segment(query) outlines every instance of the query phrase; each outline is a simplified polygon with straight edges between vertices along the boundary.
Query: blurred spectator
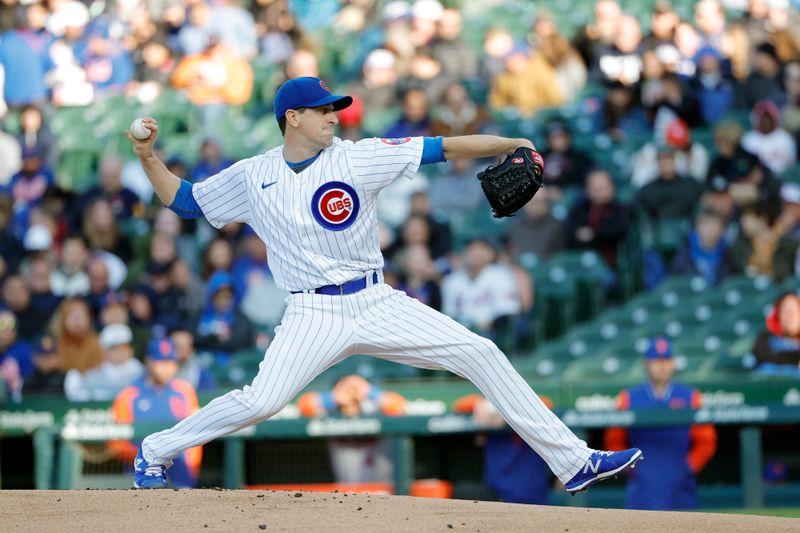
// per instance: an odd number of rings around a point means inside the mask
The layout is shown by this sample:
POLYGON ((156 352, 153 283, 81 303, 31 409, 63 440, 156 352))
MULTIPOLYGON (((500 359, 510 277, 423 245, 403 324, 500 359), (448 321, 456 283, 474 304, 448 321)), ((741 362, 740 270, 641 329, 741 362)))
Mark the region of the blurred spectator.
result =
POLYGON ((690 218, 702 191, 702 185, 696 180, 678 173, 676 162, 676 152, 670 147, 666 146, 659 149, 657 159, 658 177, 640 189, 637 193, 634 204, 646 214, 650 219, 677 218, 690 218))
POLYGON ((58 349, 59 366, 61 370, 66 371, 73 369, 82 372, 101 365, 105 358, 98 336, 92 325, 91 309, 84 300, 77 298, 67 298, 59 307, 55 315, 54 332, 58 349))
POLYGON ((639 82, 642 71, 642 41, 641 29, 636 18, 629 15, 623 15, 618 20, 613 45, 598 46, 595 51, 595 55, 592 59, 590 74, 590 79, 595 83, 600 83, 612 81, 628 86, 634 85, 639 82))
POLYGON ((45 166, 45 156, 35 148, 23 148, 22 157, 22 165, 20 171, 11 178, 8 189, 15 202, 15 208, 18 209, 37 204, 44 194, 47 188, 55 183, 55 179, 51 170, 45 166))
POLYGON ((448 162, 443 168, 443 172, 432 181, 429 192, 430 203, 434 211, 444 213, 452 220, 462 217, 468 212, 479 207, 485 202, 482 190, 473 181, 477 172, 474 160, 464 159, 459 159, 448 162))
POLYGON ((726 17, 724 8, 720 0, 698 0, 694 5, 695 22, 701 39, 700 48, 708 46, 712 47, 731 60, 735 71, 740 70, 737 67, 742 60, 747 61, 748 48, 746 33, 738 32, 738 28, 726 28, 726 17))
POLYGON ((442 105, 435 109, 433 113, 433 119, 430 126, 430 136, 451 136, 470 135, 482 133, 490 122, 491 118, 484 107, 476 105, 471 99, 465 87, 460 83, 453 83, 446 88, 442 96, 442 105))
POLYGON ((666 63, 669 71, 674 72, 686 78, 690 78, 695 75, 697 66, 694 59, 697 54, 703 47, 703 41, 700 34, 688 20, 682 20, 678 24, 675 30, 674 43, 674 47, 669 45, 662 45, 657 48, 657 53, 663 62, 666 63))
POLYGON ((782 203, 782 207, 780 215, 777 221, 777 225, 782 233, 794 240, 800 242, 800 185, 788 183, 782 186, 780 195, 782 203))
POLYGON ((286 79, 291 79, 301 77, 320 77, 320 72, 317 57, 311 50, 299 49, 294 52, 287 61, 285 68, 286 79))
POLYGON ((266 278, 272 278, 272 274, 268 264, 267 249, 263 241, 247 226, 246 231, 247 235, 242 238, 239 255, 231 267, 231 272, 234 278, 246 289, 266 278))
POLYGON ((675 73, 667 73, 661 78, 659 86, 650 96, 649 111, 654 117, 654 126, 658 130, 662 123, 670 123, 676 116, 683 120, 690 126, 700 126, 703 122, 699 103, 692 93, 686 90, 680 78, 675 73))
POLYGON ((594 250, 601 255, 608 265, 615 267, 618 246, 626 236, 630 222, 629 208, 618 203, 615 199, 616 192, 614 183, 607 171, 598 169, 591 172, 586 179, 585 197, 578 200, 571 208, 565 221, 566 244, 568 248, 594 250))
POLYGON ((757 47, 752 60, 752 71, 742 83, 738 85, 734 95, 734 107, 742 109, 752 109, 758 101, 766 99, 779 106, 785 101, 780 74, 781 64, 774 46, 769 43, 762 43, 757 47))
MULTIPOLYGON (((380 414, 387 416, 402 416, 405 412, 405 399, 397 393, 380 389, 359 375, 346 375, 337 381, 330 392, 308 392, 298 398, 297 404, 301 414, 306 417, 335 416, 374 416, 380 414)), ((329 439, 328 444, 333 472, 338 483, 362 483, 391 482, 393 478, 393 465, 390 452, 390 441, 386 438, 362 437, 329 439)))
POLYGON ((768 277, 779 283, 794 273, 794 261, 798 246, 798 242, 783 234, 780 226, 776 224, 776 211, 768 202, 761 201, 743 207, 740 216, 740 233, 727 252, 732 273, 753 276, 759 275, 768 277))
POLYGON ((34 369, 32 357, 32 349, 30 344, 18 336, 18 319, 11 310, 0 310, 0 355, 0 362, 7 357, 13 358, 16 362, 20 377, 24 379, 31 375, 34 369))
POLYGON ((258 17, 257 26, 260 24, 265 28, 260 43, 261 56, 270 64, 279 64, 285 62, 293 53, 296 43, 302 39, 302 33, 293 16, 286 1, 281 0, 276 2, 268 2, 258 17))
POLYGON ((523 208, 521 214, 513 219, 506 232, 509 248, 515 258, 519 258, 528 254, 532 254, 541 262, 545 261, 564 248, 564 229, 563 222, 555 218, 550 211, 550 202, 547 196, 541 192, 533 197, 523 208))
POLYGON ((447 221, 440 218, 437 214, 433 212, 431 203, 428 194, 423 190, 413 192, 410 198, 410 216, 420 216, 425 218, 430 230, 430 237, 429 246, 432 257, 437 259, 446 256, 452 249, 452 234, 451 229, 447 221))
POLYGON ((637 135, 649 130, 649 124, 643 108, 638 103, 632 88, 617 82, 613 82, 608 85, 605 97, 594 119, 594 128, 597 133, 606 133, 613 141, 622 142, 628 137, 637 135))
POLYGON ((409 62, 409 75, 400 79, 398 84, 402 92, 407 92, 412 89, 424 90, 429 102, 439 102, 442 98, 444 90, 457 80, 444 71, 442 63, 434 57, 430 49, 424 48, 416 51, 409 62))
POLYGON ((678 251, 673 259, 670 269, 671 275, 684 276, 701 276, 711 285, 716 286, 727 276, 729 269, 726 258, 728 244, 724 238, 727 221, 725 217, 713 211, 704 210, 699 213, 695 220, 695 227, 690 233, 686 244, 678 251))
POLYGON ((134 334, 134 343, 138 349, 142 346, 146 346, 147 341, 154 327, 157 326, 156 319, 159 309, 159 303, 154 289, 148 285, 143 283, 138 283, 128 294, 129 324, 134 334))
POLYGON ((207 391, 216 389, 216 381, 213 375, 208 369, 201 366, 197 359, 194 344, 194 335, 187 329, 175 329, 170 334, 170 338, 175 347, 176 359, 179 365, 179 369, 176 378, 187 382, 197 391, 207 391))
POLYGON ((113 291, 110 285, 109 272, 108 268, 103 260, 98 257, 91 257, 87 266, 87 275, 89 279, 89 291, 86 298, 92 309, 94 316, 98 318, 102 306, 104 305, 113 291))
MULTIPOLYGON (((9 183, 12 176, 19 172, 22 166, 22 150, 20 144, 12 135, 0 130, 0 189, 4 189, 9 183)), ((2 101, 0 98, 0 116, 2 113, 2 101)), ((2 82, 2 76, 0 76, 0 82, 2 82)))
POLYGON ((364 108, 368 109, 372 112, 380 112, 388 109, 395 104, 396 94, 395 85, 398 79, 395 56, 389 51, 382 48, 372 50, 367 56, 363 65, 361 79, 355 82, 350 88, 349 92, 353 93, 362 103, 364 108))
POLYGON ((54 168, 56 160, 55 148, 56 140, 44 120, 41 109, 34 105, 26 105, 20 110, 19 119, 19 125, 20 129, 17 138, 24 152, 26 149, 42 155, 45 168, 54 168))
POLYGON ((786 65, 784 69, 783 83, 786 91, 787 101, 781 112, 781 123, 785 129, 797 139, 800 132, 800 62, 795 61, 786 65))
POLYGON ((85 71, 87 80, 94 85, 96 95, 106 92, 122 92, 128 83, 133 79, 134 67, 129 51, 121 40, 122 35, 118 35, 111 27, 112 23, 108 18, 101 15, 88 26, 79 40, 70 43, 75 56, 85 71))
POLYGON ((714 139, 718 154, 712 161, 707 178, 707 184, 714 191, 725 191, 731 206, 716 209, 729 215, 732 205, 740 206, 763 199, 777 204, 780 186, 780 182, 774 178, 768 170, 760 164, 759 159, 755 156, 741 147, 742 129, 736 122, 723 121, 714 129, 714 139))
POLYGON ((209 279, 206 291, 206 302, 194 328, 195 334, 195 344, 198 350, 212 352, 218 360, 224 362, 233 352, 253 345, 254 335, 250 322, 239 310, 241 295, 237 284, 229 273, 224 271, 217 271, 209 279))
POLYGON ((364 115, 364 109, 362 101, 356 95, 351 95, 353 99, 353 103, 342 111, 338 112, 339 124, 339 137, 343 140, 348 140, 354 142, 361 140, 365 136, 362 130, 362 126, 364 115))
POLYGON ((787 131, 780 127, 780 112, 777 106, 768 100, 760 100, 754 107, 750 117, 751 129, 742 136, 741 143, 742 148, 758 156, 762 164, 776 174, 780 174, 794 165, 796 161, 796 141, 787 131))
POLYGON ((21 275, 14 274, 5 278, 2 287, 2 300, 7 308, 14 313, 17 321, 17 334, 22 339, 31 342, 44 333, 49 319, 54 311, 54 308, 40 308, 32 305, 30 289, 25 279, 21 275))
POLYGON ((561 90, 555 70, 547 61, 544 55, 540 52, 531 53, 527 45, 521 44, 515 46, 504 58, 504 71, 494 78, 489 96, 489 105, 495 109, 512 108, 524 116, 532 116, 539 108, 558 106, 564 102, 565 96, 561 90))
POLYGON ((584 182, 586 176, 594 165, 594 163, 588 154, 574 147, 572 140, 572 134, 566 122, 559 119, 548 123, 545 128, 547 147, 542 153, 545 163, 545 169, 544 182, 546 187, 543 192, 551 198, 560 198, 563 190, 572 187, 581 186, 584 182))
POLYGON ((595 58, 599 56, 599 48, 612 46, 617 37, 620 20, 623 14, 618 0, 596 0, 594 7, 594 21, 578 31, 575 37, 576 46, 587 67, 591 67, 595 58))
MULTIPOLYGON (((176 377, 179 369, 175 347, 169 339, 157 338, 152 340, 148 347, 146 361, 146 374, 135 383, 123 389, 115 398, 112 407, 114 421, 119 424, 132 424, 137 422, 170 424, 182 420, 197 411, 199 407, 196 392, 190 384, 176 377)), ((187 450, 173 459, 170 480, 175 488, 191 488, 196 486, 202 459, 202 447, 198 446, 187 450)), ((119 459, 131 465, 141 442, 113 441, 108 445, 119 459)))
POLYGON ((512 318, 520 312, 519 289, 511 269, 504 265, 497 264, 495 250, 486 240, 475 239, 467 244, 462 254, 464 267, 445 276, 442 286, 443 312, 469 328, 479 331, 485 335, 491 335, 499 323, 512 318))
POLYGON ((449 8, 443 11, 437 25, 437 39, 433 45, 433 55, 442 66, 447 75, 458 80, 473 79, 477 74, 478 60, 471 46, 462 38, 463 24, 461 13, 456 9, 449 8))
MULTIPOLYGON (((55 40, 50 47, 49 55, 52 67, 48 73, 46 80, 52 92, 52 103, 58 106, 83 106, 90 105, 95 97, 95 90, 93 84, 89 81, 87 73, 77 59, 71 45, 73 41, 66 38, 55 40)), ((74 40, 78 38, 83 30, 81 26, 67 29, 70 33, 75 32, 74 40)))
POLYGON ((216 139, 212 137, 208 137, 203 140, 200 149, 200 158, 191 171, 191 177, 190 181, 194 183, 199 183, 223 170, 235 162, 223 156, 221 143, 216 139))
POLYGON ((440 259, 443 255, 436 255, 437 247, 434 238, 434 229, 432 226, 432 219, 428 216, 420 214, 410 214, 399 230, 395 240, 384 252, 389 260, 394 260, 395 254, 412 245, 421 245, 427 248, 431 256, 436 260, 440 259))
POLYGON ((81 201, 80 211, 86 211, 90 203, 97 199, 103 199, 107 201, 111 208, 113 216, 117 221, 124 221, 134 216, 141 216, 142 208, 137 194, 123 184, 122 177, 123 161, 117 156, 108 156, 101 161, 99 172, 99 184, 92 187, 82 196, 81 201))
POLYGON ((256 56, 258 48, 256 26, 255 21, 251 13, 242 7, 243 2, 239 0, 221 0, 215 3, 211 11, 210 24, 213 33, 217 34, 222 42, 228 45, 233 53, 242 58, 250 59, 256 56))
POLYGON ((562 96, 564 102, 572 102, 587 83, 587 70, 580 56, 565 36, 560 33, 551 16, 545 12, 540 12, 533 27, 532 44, 539 49, 545 59, 555 70, 559 92, 562 96))
POLYGON ((87 294, 89 290, 89 280, 85 270, 89 257, 89 252, 86 240, 80 235, 74 234, 67 237, 63 243, 57 268, 52 272, 50 282, 53 294, 68 297, 87 294))
POLYGON ((489 27, 485 33, 483 43, 483 53, 479 61, 479 76, 484 83, 488 85, 505 71, 505 58, 514 50, 514 41, 512 36, 507 29, 500 27, 489 27))
POLYGON ((18 270, 20 262, 22 261, 25 251, 24 247, 14 234, 14 229, 11 225, 13 213, 13 203, 7 195, 0 194, 0 278, 18 270))
POLYGON ((34 371, 23 383, 23 397, 35 394, 45 394, 55 396, 63 396, 65 374, 60 369, 56 341, 51 335, 45 335, 32 347, 34 371))
POLYGON ((637 152, 633 155, 630 183, 637 188, 641 188, 656 179, 659 173, 658 156, 660 150, 671 150, 674 154, 674 164, 678 174, 703 183, 706 179, 710 164, 710 157, 708 151, 701 143, 693 141, 689 127, 684 120, 676 117, 667 123, 662 135, 654 130, 654 138, 646 144, 637 152))
POLYGON ((429 135, 431 120, 428 95, 421 89, 412 88, 405 92, 402 99, 402 116, 393 124, 388 128, 384 136, 390 138, 399 138, 429 135))
POLYGON ((667 0, 657 0, 653 6, 650 23, 650 32, 644 39, 644 45, 646 49, 654 50, 660 45, 672 45, 676 28, 680 20, 680 17, 671 3, 667 0))
POLYGON ((166 41, 159 37, 148 41, 143 46, 141 52, 141 59, 136 66, 136 80, 140 84, 137 90, 141 98, 145 91, 144 87, 150 86, 153 93, 158 96, 164 88, 169 86, 172 73, 177 64, 166 41))
POLYGON ((48 259, 42 256, 31 259, 26 269, 27 270, 26 277, 31 290, 31 301, 34 306, 41 309, 53 310, 57 308, 61 302, 62 298, 53 293, 51 287, 52 268, 48 259))
POLYGON ((6 104, 12 108, 20 108, 27 104, 44 104, 47 97, 47 88, 45 82, 45 74, 48 69, 48 49, 53 37, 47 32, 38 33, 31 27, 31 21, 39 7, 34 5, 24 6, 20 5, 16 9, 14 16, 14 29, 3 33, 0 43, 0 67, 4 73, 3 96, 6 104))
POLYGON ((0 312, 0 396, 4 401, 8 398, 15 403, 21 402, 22 396, 23 379, 18 361, 9 351, 6 346, 1 345, 5 343, 6 331, 11 325, 7 317, 3 319, 3 312, 0 312))
POLYGON ((183 57, 173 73, 172 82, 177 89, 186 89, 190 100, 193 104, 201 107, 205 124, 212 124, 223 117, 227 105, 242 105, 249 100, 253 87, 253 71, 248 62, 236 56, 216 37, 211 37, 201 52, 183 57))
POLYGON ((189 299, 184 287, 180 287, 173 282, 172 271, 175 261, 164 263, 151 261, 147 266, 142 280, 153 292, 156 303, 154 319, 156 323, 169 329, 189 322, 192 314, 189 305, 189 299))
MULTIPOLYGON (((632 446, 638 447, 653 460, 630 471, 628 477, 626 507, 630 509, 661 510, 693 509, 697 507, 696 477, 716 453, 717 436, 714 426, 709 424, 695 424, 689 427, 635 428, 610 428, 606 430, 604 448, 615 451, 632 446)), ((700 391, 673 381, 674 363, 671 342, 665 338, 657 337, 652 339, 646 353, 645 366, 649 382, 622 391, 618 397, 618 410, 652 409, 700 409, 702 400, 700 391)))
MULTIPOLYGON (((113 212, 113 204, 99 197, 87 205, 83 215, 82 229, 91 250, 95 252, 104 251, 113 254, 122 261, 127 262, 133 258, 133 252, 131 243, 121 231, 117 221, 120 217, 113 212)), ((114 283, 115 287, 119 287, 119 283, 114 283)), ((121 279, 125 278, 124 274, 121 279)))
POLYGON ((778 56, 783 63, 800 59, 800 33, 798 33, 798 18, 797 5, 792 9, 788 0, 770 0, 769 3, 765 27, 769 33, 767 40, 775 45, 778 56))
POLYGON ((752 351, 756 358, 757 365, 756 369, 764 373, 800 375, 800 297, 794 293, 786 293, 778 297, 766 320, 766 329, 760 333, 753 344, 752 351))
POLYGON ((180 29, 177 36, 177 40, 181 53, 186 56, 198 54, 204 51, 210 39, 214 36, 220 38, 218 34, 212 26, 212 8, 206 2, 200 2, 192 4, 188 9, 187 21, 180 29))
POLYGON ((123 324, 111 324, 102 330, 99 337, 99 342, 105 353, 105 360, 100 366, 81 372, 74 369, 68 371, 64 381, 64 391, 68 401, 112 401, 121 390, 132 384, 144 375, 144 366, 135 356, 132 344, 133 336, 129 327, 123 324))
POLYGON ((401 257, 398 262, 399 272, 399 284, 396 289, 403 291, 410 296, 436 310, 440 310, 442 305, 442 296, 440 287, 436 279, 438 275, 436 267, 427 248, 419 243, 406 247, 401 253, 401 257))
MULTIPOLYGON (((217 237, 208 245, 203 256, 202 278, 207 280, 212 274, 218 271, 223 271, 230 272, 233 266, 234 254, 233 247, 228 241, 221 237, 217 237)), ((157 260, 154 256, 150 258, 157 260)), ((172 249, 174 255, 174 245, 172 249)))
POLYGON ((723 58, 715 48, 707 47, 698 51, 695 57, 697 64, 697 71, 695 77, 691 79, 690 85, 691 95, 698 102, 703 121, 707 124, 714 124, 721 120, 728 112, 732 104, 735 89, 733 84, 724 73, 722 69, 723 58))
MULTIPOLYGON (((548 495, 552 482, 552 476, 544 460, 524 441, 514 431, 493 431, 479 436, 483 449, 483 482, 496 500, 509 503, 519 503, 544 505, 548 503, 548 495)), ((455 413, 472 414, 472 418, 479 427, 494 430, 506 429, 507 425, 502 416, 488 400, 479 394, 470 394, 456 400, 453 407, 455 413)), ((549 398, 541 396, 543 403, 552 410, 553 403, 549 398)))

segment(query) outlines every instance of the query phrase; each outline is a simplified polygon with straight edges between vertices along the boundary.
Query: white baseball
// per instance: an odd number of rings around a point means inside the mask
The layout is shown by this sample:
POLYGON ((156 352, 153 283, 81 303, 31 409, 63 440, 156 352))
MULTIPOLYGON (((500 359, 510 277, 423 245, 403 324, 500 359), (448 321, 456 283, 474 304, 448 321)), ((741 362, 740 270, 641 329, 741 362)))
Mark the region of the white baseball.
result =
POLYGON ((152 131, 144 126, 143 119, 137 117, 132 123, 130 127, 130 131, 135 138, 139 140, 144 140, 150 137, 152 131))

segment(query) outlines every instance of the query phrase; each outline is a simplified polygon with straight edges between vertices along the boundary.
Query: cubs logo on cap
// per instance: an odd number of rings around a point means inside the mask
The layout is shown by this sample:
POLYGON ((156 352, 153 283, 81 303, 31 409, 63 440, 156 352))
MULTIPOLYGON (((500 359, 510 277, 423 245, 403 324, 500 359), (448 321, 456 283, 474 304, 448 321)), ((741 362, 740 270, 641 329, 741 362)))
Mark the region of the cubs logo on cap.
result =
POLYGON ((333 231, 341 231, 351 226, 356 220, 360 207, 360 202, 357 194, 353 187, 345 183, 337 181, 331 181, 319 187, 313 195, 311 203, 311 211, 316 221, 324 228, 333 231))
POLYGON ((402 138, 381 138, 381 142, 388 145, 399 145, 404 144, 410 141, 412 139, 409 137, 404 137, 402 138))

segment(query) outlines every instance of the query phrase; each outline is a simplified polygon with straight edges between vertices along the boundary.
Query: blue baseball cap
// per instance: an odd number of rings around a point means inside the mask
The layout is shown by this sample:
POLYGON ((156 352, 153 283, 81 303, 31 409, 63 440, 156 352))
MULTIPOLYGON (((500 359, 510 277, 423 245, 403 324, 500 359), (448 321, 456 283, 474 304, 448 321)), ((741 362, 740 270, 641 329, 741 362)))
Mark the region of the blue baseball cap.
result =
POLYGON ((287 110, 294 109, 319 107, 332 104, 336 112, 351 105, 353 100, 351 96, 333 95, 323 80, 315 77, 298 77, 287 81, 281 85, 274 98, 274 108, 276 121, 284 117, 287 110))
POLYGON ((177 357, 174 343, 170 339, 161 337, 163 338, 155 338, 150 341, 148 345, 147 356, 150 360, 159 361, 177 361, 177 357))
POLYGON ((645 353, 645 357, 649 360, 660 359, 667 359, 671 358, 673 354, 672 344, 666 337, 656 337, 652 339, 645 353))

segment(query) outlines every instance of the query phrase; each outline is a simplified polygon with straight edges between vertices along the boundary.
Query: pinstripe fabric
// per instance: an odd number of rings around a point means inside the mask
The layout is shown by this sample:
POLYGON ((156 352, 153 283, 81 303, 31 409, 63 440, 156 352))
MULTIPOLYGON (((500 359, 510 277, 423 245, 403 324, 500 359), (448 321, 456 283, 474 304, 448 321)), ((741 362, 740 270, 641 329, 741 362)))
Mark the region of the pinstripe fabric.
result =
POLYGON ((333 145, 323 150, 315 161, 300 173, 293 172, 283 159, 281 146, 260 155, 241 161, 200 183, 193 185, 192 194, 209 222, 218 228, 231 221, 249 223, 269 249, 271 270, 278 286, 288 291, 296 291, 344 282, 365 276, 369 271, 382 271, 383 258, 380 252, 376 211, 378 193, 398 177, 413 178, 418 169, 423 147, 423 138, 415 137, 399 144, 388 144, 380 139, 365 139, 355 143, 334 138, 333 145), (344 183, 355 191, 360 208, 353 223, 340 231, 327 230, 315 219, 312 209, 312 199, 318 188, 332 181, 344 183))
POLYGON ((586 464, 591 452, 541 401, 493 343, 471 332, 450 318, 381 283, 352 295, 334 296, 301 293, 289 296, 286 313, 251 385, 224 395, 172 428, 147 437, 142 445, 146 460, 169 464, 181 451, 264 420, 281 409, 316 376, 330 366, 355 353, 371 355, 400 363, 431 369, 445 369, 473 382, 496 407, 510 425, 546 462, 559 479, 566 482, 586 464))

